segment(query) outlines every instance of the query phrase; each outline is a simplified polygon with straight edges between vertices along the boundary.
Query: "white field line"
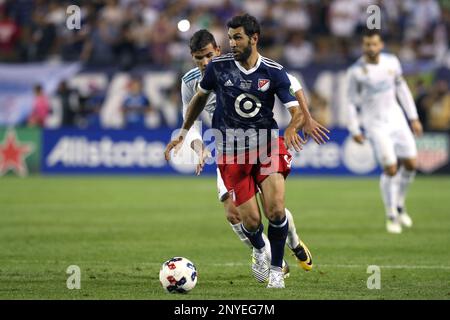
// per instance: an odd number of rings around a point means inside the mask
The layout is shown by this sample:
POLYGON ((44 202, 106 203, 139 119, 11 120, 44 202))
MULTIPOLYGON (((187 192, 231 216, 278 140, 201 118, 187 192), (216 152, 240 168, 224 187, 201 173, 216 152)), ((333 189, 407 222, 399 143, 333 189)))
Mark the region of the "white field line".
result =
MULTIPOLYGON (((380 268, 391 269, 437 269, 450 270, 450 266, 440 265, 379 265, 380 268)), ((365 268, 369 265, 343 265, 339 264, 335 265, 330 265, 324 264, 322 265, 317 265, 320 267, 326 267, 347 268, 365 268)))
MULTIPOLYGON (((442 265, 376 265, 381 268, 388 269, 437 269, 450 270, 450 266, 442 265)), ((349 268, 347 269, 356 268, 367 268, 370 264, 366 265, 348 264, 319 264, 314 266, 317 268, 322 268, 320 267, 331 268, 349 268)), ((234 267, 247 266, 251 263, 237 263, 229 262, 227 263, 221 263, 209 264, 213 266, 224 267, 234 267)))
MULTIPOLYGON (((378 265, 373 263, 371 264, 315 264, 314 268, 336 268, 353 269, 360 268, 365 269, 370 265, 376 265, 381 268, 388 269, 411 269, 450 270, 450 265, 378 265)), ((54 260, 38 260, 36 259, 32 260, 2 259, 0 261, 0 265, 5 262, 9 263, 34 264, 59 264, 64 263, 69 265, 72 264, 77 264, 75 260, 70 262, 65 260, 56 261, 54 260)), ((88 264, 92 267, 98 267, 98 265, 104 265, 107 270, 111 264, 119 264, 126 267, 121 261, 105 261, 99 260, 95 261, 91 260, 80 260, 80 266, 88 264)), ((235 267, 250 266, 252 262, 248 261, 249 262, 235 262, 213 263, 204 263, 198 264, 202 266, 225 267, 235 267)), ((141 262, 132 264, 133 267, 151 266, 161 266, 163 262, 141 262)))

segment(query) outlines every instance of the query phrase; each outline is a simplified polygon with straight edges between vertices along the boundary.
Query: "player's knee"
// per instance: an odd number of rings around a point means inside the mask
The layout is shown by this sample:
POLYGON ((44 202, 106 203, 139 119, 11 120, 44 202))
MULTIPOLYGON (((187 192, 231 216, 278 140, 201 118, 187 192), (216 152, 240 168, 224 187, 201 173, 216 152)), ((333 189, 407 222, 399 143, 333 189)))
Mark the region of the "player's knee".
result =
POLYGON ((397 171, 397 166, 395 165, 391 165, 393 166, 388 166, 384 168, 384 173, 389 176, 391 176, 391 177, 396 175, 397 171))
POLYGON ((234 225, 240 223, 241 221, 239 217, 239 216, 234 215, 234 213, 227 212, 226 214, 226 218, 228 222, 234 225))
POLYGON ((229 198, 228 198, 223 201, 226 217, 229 223, 233 224, 233 225, 241 222, 241 220, 239 216, 239 214, 231 199, 229 198))
POLYGON ((409 171, 415 171, 417 167, 417 164, 416 159, 408 159, 409 160, 405 160, 403 163, 404 168, 409 171))
POLYGON ((256 217, 250 216, 248 216, 244 218, 243 217, 242 222, 244 226, 248 231, 252 232, 256 231, 259 227, 261 223, 261 219, 255 216, 256 217))
POLYGON ((235 208, 227 208, 226 211, 226 217, 229 222, 234 225, 241 222, 241 220, 239 216, 239 214, 235 208))
POLYGON ((282 219, 285 215, 285 213, 284 206, 272 206, 266 210, 266 217, 271 221, 276 221, 282 219))

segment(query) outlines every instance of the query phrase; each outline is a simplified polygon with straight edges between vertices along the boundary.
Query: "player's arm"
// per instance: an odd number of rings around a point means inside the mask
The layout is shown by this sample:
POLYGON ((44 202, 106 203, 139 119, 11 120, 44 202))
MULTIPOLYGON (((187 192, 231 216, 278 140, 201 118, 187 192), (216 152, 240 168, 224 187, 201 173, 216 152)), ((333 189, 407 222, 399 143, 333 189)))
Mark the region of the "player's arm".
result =
POLYGON ((188 106, 183 124, 182 129, 183 133, 180 135, 185 135, 193 125, 195 121, 203 110, 206 104, 210 92, 206 92, 199 90, 193 97, 188 106))
POLYGON ((303 123, 302 114, 299 107, 299 103, 296 101, 291 93, 291 83, 289 78, 287 74, 284 70, 280 70, 280 72, 274 74, 275 89, 275 93, 290 113, 291 117, 291 120, 284 133, 284 141, 288 149, 293 148, 297 151, 302 150, 302 146, 305 142, 298 134, 299 129, 303 123))
POLYGON ((395 82, 396 88, 396 95, 399 101, 401 106, 404 110, 409 121, 411 125, 412 130, 416 136, 422 135, 423 131, 422 125, 419 119, 415 103, 413 97, 409 88, 407 84, 402 75, 402 69, 399 61, 396 59, 398 66, 398 72, 396 76, 395 82))
POLYGON ((182 128, 182 132, 196 132, 197 136, 192 139, 191 138, 190 146, 197 154, 199 158, 199 162, 196 167, 196 175, 199 175, 203 169, 206 159, 210 156, 210 152, 204 145, 201 137, 200 130, 194 123, 194 122, 198 117, 203 110, 206 104, 207 100, 209 96, 209 92, 198 90, 189 104, 186 113, 183 126, 182 128), (193 130, 188 131, 194 124, 193 130))
POLYGON ((299 90, 294 93, 299 104, 299 108, 304 116, 304 122, 302 128, 305 138, 312 137, 314 141, 318 144, 322 144, 326 143, 326 140, 329 140, 327 133, 330 133, 330 131, 315 120, 310 114, 304 93, 302 89, 299 90))
POLYGON ((288 108, 291 116, 291 120, 289 124, 285 130, 284 136, 284 140, 286 145, 288 149, 294 148, 297 152, 303 149, 302 144, 306 143, 306 141, 302 140, 298 133, 298 132, 303 125, 305 116, 300 110, 299 106, 295 106, 288 108))
POLYGON ((318 144, 326 143, 325 139, 329 141, 329 137, 325 134, 330 132, 327 128, 318 123, 310 114, 306 98, 303 91, 302 87, 297 79, 291 75, 287 74, 291 83, 291 88, 294 93, 298 103, 299 103, 299 108, 303 115, 302 119, 303 119, 302 129, 306 140, 310 135, 314 140, 318 144))
MULTIPOLYGON (((203 169, 206 160, 210 155, 209 150, 205 147, 202 139, 201 130, 201 122, 196 120, 191 129, 187 132, 186 140, 197 155, 199 159, 199 162, 196 167, 196 174, 199 175, 203 169)), ((193 87, 188 85, 182 80, 181 91, 183 106, 182 115, 183 113, 183 120, 185 120, 190 101, 192 100, 191 98, 195 95, 195 91, 193 87)))
POLYGON ((360 125, 357 112, 356 106, 359 102, 358 84, 352 70, 350 69, 347 74, 348 88, 347 96, 348 96, 347 110, 348 120, 348 129, 354 141, 360 144, 364 143, 365 139, 360 128, 360 125))
POLYGON ((199 85, 198 90, 191 99, 189 103, 185 114, 185 118, 183 124, 182 129, 178 137, 171 141, 167 146, 165 152, 165 156, 166 160, 170 160, 170 151, 176 147, 180 147, 185 138, 186 135, 200 114, 203 110, 206 104, 208 98, 211 91, 215 89, 216 83, 216 78, 214 70, 213 63, 209 63, 207 67, 204 75, 202 80, 199 85))
MULTIPOLYGON (((182 110, 183 122, 186 118, 187 110, 188 110, 189 104, 196 92, 192 86, 188 86, 183 80, 181 86, 181 93, 183 106, 182 110)), ((186 140, 194 151, 198 151, 194 147, 200 144, 203 144, 202 140, 200 122, 197 120, 189 131, 187 135, 186 140)))
POLYGON ((186 116, 184 120, 182 128, 178 137, 171 141, 167 146, 165 152, 165 157, 167 161, 170 160, 170 151, 175 148, 180 148, 190 128, 191 128, 195 121, 203 110, 206 104, 207 99, 209 95, 209 92, 207 93, 203 91, 199 90, 194 96, 190 102, 186 112, 186 116))

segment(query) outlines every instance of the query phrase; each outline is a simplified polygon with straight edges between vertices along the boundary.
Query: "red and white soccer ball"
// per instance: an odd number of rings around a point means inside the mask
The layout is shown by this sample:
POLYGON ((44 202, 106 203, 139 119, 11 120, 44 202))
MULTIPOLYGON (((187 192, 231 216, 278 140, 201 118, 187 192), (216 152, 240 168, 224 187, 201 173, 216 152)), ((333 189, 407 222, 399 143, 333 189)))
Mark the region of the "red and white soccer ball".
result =
POLYGON ((197 271, 195 265, 189 260, 183 257, 174 257, 167 261, 164 262, 160 270, 159 278, 162 286, 167 292, 172 293, 185 293, 193 289, 197 282, 197 271))

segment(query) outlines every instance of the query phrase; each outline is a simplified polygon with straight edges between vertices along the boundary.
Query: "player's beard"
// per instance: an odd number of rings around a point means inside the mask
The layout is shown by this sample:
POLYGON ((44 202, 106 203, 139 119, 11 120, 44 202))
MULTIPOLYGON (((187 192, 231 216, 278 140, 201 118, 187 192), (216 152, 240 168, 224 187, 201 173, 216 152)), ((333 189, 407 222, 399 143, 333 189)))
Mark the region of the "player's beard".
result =
POLYGON ((252 52, 252 49, 250 41, 249 40, 247 47, 244 48, 242 52, 243 53, 239 53, 236 55, 234 57, 236 61, 241 61, 239 62, 245 61, 249 58, 252 52))
POLYGON ((380 52, 366 52, 365 54, 367 58, 370 62, 376 62, 378 59, 380 52))

